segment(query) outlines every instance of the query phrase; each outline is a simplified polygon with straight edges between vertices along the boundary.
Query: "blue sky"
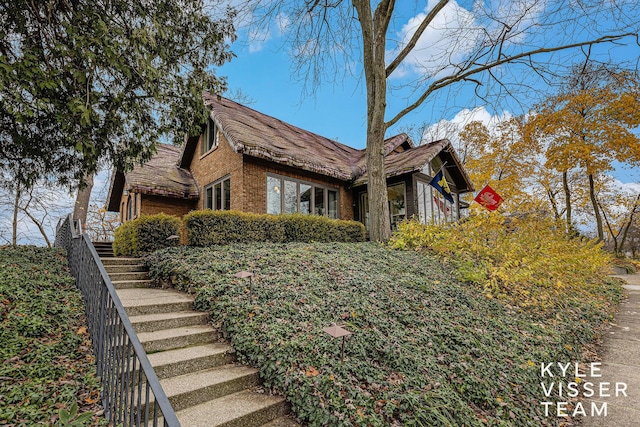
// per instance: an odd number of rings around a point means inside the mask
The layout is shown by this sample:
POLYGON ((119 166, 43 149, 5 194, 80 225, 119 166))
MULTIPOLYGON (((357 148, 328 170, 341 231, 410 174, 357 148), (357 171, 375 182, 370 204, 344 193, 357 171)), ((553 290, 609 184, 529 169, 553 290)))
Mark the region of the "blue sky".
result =
MULTIPOLYGON (((355 65, 355 73, 335 81, 329 78, 318 87, 313 95, 304 95, 304 82, 297 80, 291 67, 290 46, 281 28, 274 25, 256 38, 251 38, 246 28, 239 25, 239 39, 231 47, 237 57, 217 70, 217 74, 228 78, 230 93, 239 90, 251 100, 250 107, 300 127, 357 148, 364 148, 366 135, 366 101, 364 83, 360 71, 361 67, 355 65)), ((487 103, 475 97, 470 87, 446 89, 430 100, 420 109, 404 118, 394 127, 389 130, 387 136, 391 136, 409 126, 434 125, 441 120, 459 122, 470 117, 486 120, 490 118, 525 112, 547 88, 538 80, 532 80, 533 89, 520 93, 516 98, 503 98, 498 102, 487 103), (542 90, 538 94, 534 89, 542 90)), ((394 114, 406 104, 405 97, 410 96, 411 81, 417 79, 418 69, 412 65, 421 59, 417 54, 408 65, 392 76, 391 83, 398 86, 408 82, 409 86, 388 97, 388 112, 394 114)), ((423 2, 399 2, 398 18, 393 21, 391 35, 401 41, 410 32, 412 23, 425 11, 423 2)), ((633 39, 627 39, 629 46, 600 46, 591 53, 602 60, 613 59, 633 62, 638 60, 640 49, 632 44, 633 39)), ((449 21, 457 24, 469 22, 469 5, 462 7, 453 1, 447 11, 449 21)), ((511 79, 525 81, 533 77, 527 69, 516 67, 506 67, 501 71, 511 79)), ((619 166, 615 176, 624 182, 640 182, 640 173, 619 166)), ((579 51, 558 53, 551 57, 551 61, 569 63, 580 57, 579 51)), ((576 41, 585 36, 584 31, 574 28, 576 41)), ((532 22, 543 15, 541 10, 529 17, 532 22)), ((457 42, 456 49, 465 50, 464 42, 457 42)), ((432 46, 439 34, 430 34, 432 46)), ((496 3, 511 4, 510 0, 496 0, 496 3)), ((528 34, 526 28, 520 37, 524 40, 528 34)))

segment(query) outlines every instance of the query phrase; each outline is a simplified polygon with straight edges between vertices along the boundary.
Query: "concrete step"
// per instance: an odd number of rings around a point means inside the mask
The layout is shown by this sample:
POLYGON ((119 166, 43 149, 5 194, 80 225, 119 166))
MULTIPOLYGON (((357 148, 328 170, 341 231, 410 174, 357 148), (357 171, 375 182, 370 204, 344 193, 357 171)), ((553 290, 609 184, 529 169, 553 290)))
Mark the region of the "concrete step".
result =
POLYGON ((233 363, 235 360, 235 353, 229 345, 219 342, 170 350, 149 354, 148 358, 156 373, 160 379, 186 374, 206 369, 233 363))
POLYGON ((105 265, 105 269, 108 274, 119 273, 147 272, 146 267, 142 264, 126 264, 122 265, 105 265))
POLYGON ((129 280, 113 281, 112 279, 112 283, 116 289, 120 289, 143 288, 150 288, 154 284, 154 280, 129 280))
POLYGON ((126 289, 118 289, 117 292, 129 316, 135 316, 147 314, 176 312, 185 311, 190 311, 193 306, 193 297, 178 291, 171 289, 145 288, 130 288, 126 289))
POLYGON ((130 316, 130 320, 134 327, 137 333, 150 332, 166 329, 196 325, 201 324, 206 326, 208 319, 207 313, 192 311, 184 311, 182 312, 158 313, 134 316, 130 316))
POLYGON ((260 375, 256 369, 241 365, 224 365, 213 368, 164 379, 160 382, 173 407, 177 411, 184 409, 250 388, 258 384, 260 375))
POLYGON ((138 264, 142 263, 140 258, 122 257, 110 257, 110 258, 103 260, 102 261, 104 266, 113 265, 137 264, 138 264))
POLYGON ((264 424, 260 427, 300 427, 300 424, 297 422, 292 418, 288 416, 284 416, 276 419, 266 424, 264 424))
POLYGON ((112 281, 139 280, 145 280, 149 279, 148 273, 145 271, 141 271, 137 272, 129 272, 109 273, 109 276, 112 281))
POLYGON ((176 349, 184 347, 202 344, 213 343, 219 339, 219 334, 213 327, 206 325, 196 325, 192 326, 182 327, 149 332, 139 333, 138 337, 147 353, 176 349))
POLYGON ((282 397, 268 395, 264 393, 260 394, 252 390, 245 390, 181 410, 176 413, 181 425, 192 427, 241 427, 260 426, 265 424, 285 415, 287 411, 287 405, 282 397))

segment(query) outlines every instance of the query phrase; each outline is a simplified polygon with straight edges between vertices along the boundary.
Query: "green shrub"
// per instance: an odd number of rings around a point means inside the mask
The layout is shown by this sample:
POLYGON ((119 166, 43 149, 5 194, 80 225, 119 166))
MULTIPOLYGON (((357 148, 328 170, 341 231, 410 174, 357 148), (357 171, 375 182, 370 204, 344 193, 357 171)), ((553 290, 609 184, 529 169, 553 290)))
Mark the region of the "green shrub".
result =
POLYGON ((507 218, 497 213, 471 217, 462 222, 439 225, 423 225, 415 221, 408 221, 401 224, 389 243, 393 248, 404 249, 427 250, 437 254, 454 266, 460 280, 481 286, 486 296, 507 300, 510 304, 525 307, 529 306, 541 309, 556 307, 573 298, 583 298, 591 292, 594 284, 602 281, 612 260, 611 256, 602 249, 602 245, 593 240, 569 236, 564 231, 564 226, 551 219, 534 216, 524 216, 520 218, 507 218))
POLYGON ((203 246, 222 245, 231 243, 264 242, 282 243, 289 242, 328 242, 332 241, 351 242, 360 242, 364 240, 364 227, 360 222, 329 219, 325 217, 299 214, 279 215, 265 215, 232 211, 218 211, 205 210, 191 212, 184 217, 189 245, 194 246, 203 246))
POLYGON ((164 214, 158 214, 149 216, 144 215, 134 220, 122 224, 115 232, 115 236, 113 244, 113 248, 115 256, 122 255, 136 255, 144 253, 149 253, 159 249, 179 245, 179 238, 167 239, 171 236, 179 236, 181 225, 181 221, 176 217, 164 214))

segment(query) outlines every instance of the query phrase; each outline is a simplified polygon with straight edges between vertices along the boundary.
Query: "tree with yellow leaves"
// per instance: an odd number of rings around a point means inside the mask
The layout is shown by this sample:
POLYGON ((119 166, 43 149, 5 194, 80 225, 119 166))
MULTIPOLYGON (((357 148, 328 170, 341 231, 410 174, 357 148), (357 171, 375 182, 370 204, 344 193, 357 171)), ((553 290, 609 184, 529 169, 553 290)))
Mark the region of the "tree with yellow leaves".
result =
POLYGON ((567 209, 567 224, 571 228, 571 200, 569 191, 568 176, 571 170, 579 170, 584 173, 588 183, 588 192, 591 206, 596 222, 598 239, 604 240, 603 221, 596 188, 596 177, 612 170, 614 161, 634 165, 640 164, 640 141, 633 131, 640 125, 640 82, 637 73, 624 70, 612 70, 603 65, 596 65, 586 61, 583 65, 573 67, 572 72, 557 94, 546 99, 539 107, 536 115, 529 120, 525 128, 525 136, 528 141, 542 141, 546 146, 546 168, 562 173, 567 209))
POLYGON ((531 192, 538 175, 540 146, 524 141, 523 134, 524 119, 520 117, 515 117, 500 123, 491 131, 481 122, 476 121, 468 123, 459 134, 460 142, 457 151, 472 181, 479 188, 489 184, 505 199, 502 208, 511 211, 518 211, 539 209, 539 198, 533 197, 531 192))

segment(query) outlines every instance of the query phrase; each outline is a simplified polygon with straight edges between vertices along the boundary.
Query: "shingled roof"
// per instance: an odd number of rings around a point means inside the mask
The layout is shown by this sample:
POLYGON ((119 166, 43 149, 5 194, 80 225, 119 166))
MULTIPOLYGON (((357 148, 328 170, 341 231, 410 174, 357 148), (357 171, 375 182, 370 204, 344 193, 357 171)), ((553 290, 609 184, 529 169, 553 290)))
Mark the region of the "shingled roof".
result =
MULTIPOLYGON (((205 93, 204 102, 211 111, 211 116, 236 152, 340 179, 349 182, 359 184, 366 182, 366 161, 365 150, 356 149, 287 123, 220 96, 205 93)), ((385 140, 385 164, 388 177, 418 170, 435 157, 447 145, 445 140, 424 146, 415 147, 408 135, 401 133, 385 140)), ((197 138, 189 138, 185 144, 178 165, 185 168, 189 165, 197 143, 197 138)), ((458 183, 462 189, 471 186, 465 173, 466 183, 458 183)))
MULTIPOLYGON (((220 96, 205 94, 204 100, 211 113, 212 118, 231 146, 236 152, 339 179, 353 186, 366 184, 366 161, 365 150, 359 150, 297 127, 220 96)), ((161 143, 155 156, 147 163, 125 174, 118 172, 113 174, 108 199, 109 209, 117 211, 123 189, 142 193, 189 199, 198 199, 198 188, 189 168, 199 138, 195 136, 186 139, 182 149, 161 143)), ((459 192, 473 191, 473 187, 448 140, 443 140, 415 147, 408 135, 401 133, 385 140, 385 167, 388 177, 419 171, 438 155, 447 163, 447 170, 459 192)))
POLYGON ((198 186, 190 171, 177 166, 181 153, 181 148, 166 144, 158 144, 157 152, 144 166, 136 165, 132 171, 126 173, 116 172, 112 175, 108 198, 108 210, 113 211, 118 211, 123 190, 140 193, 187 199, 197 199, 199 195, 198 186))
MULTIPOLYGON (((474 189, 470 179, 461 164, 449 140, 443 139, 398 152, 392 151, 385 157, 385 170, 388 177, 417 172, 423 169, 424 166, 430 162, 438 155, 445 165, 445 169, 451 178, 458 192, 462 193, 475 190, 474 189)), ((356 179, 354 185, 366 184, 366 174, 356 179)))
POLYGON ((212 117, 233 148, 237 152, 347 181, 352 180, 354 167, 357 161, 363 154, 362 150, 356 149, 292 125, 222 97, 206 94, 204 98, 205 104, 210 108, 212 117))

